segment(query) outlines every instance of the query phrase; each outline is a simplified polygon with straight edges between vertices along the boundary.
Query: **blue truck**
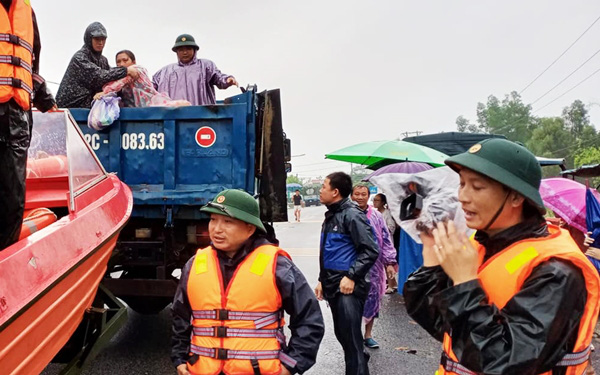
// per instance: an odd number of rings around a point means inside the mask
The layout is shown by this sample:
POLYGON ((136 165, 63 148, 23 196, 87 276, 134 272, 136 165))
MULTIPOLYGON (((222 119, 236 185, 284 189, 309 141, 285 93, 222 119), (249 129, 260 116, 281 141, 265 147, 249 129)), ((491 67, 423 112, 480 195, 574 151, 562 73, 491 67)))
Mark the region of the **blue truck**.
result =
POLYGON ((211 106, 131 108, 121 108, 120 118, 105 130, 96 131, 87 127, 88 109, 72 109, 71 113, 80 126, 85 138, 107 171, 116 173, 132 190, 134 199, 132 217, 120 236, 103 283, 116 296, 122 299, 133 309, 141 313, 157 313, 171 302, 177 285, 179 270, 198 248, 208 245, 208 217, 198 209, 223 189, 232 188, 242 189, 258 197, 262 220, 267 223, 287 221, 286 182, 286 170, 290 170, 290 142, 283 133, 279 90, 257 91, 254 86, 242 93, 211 106))

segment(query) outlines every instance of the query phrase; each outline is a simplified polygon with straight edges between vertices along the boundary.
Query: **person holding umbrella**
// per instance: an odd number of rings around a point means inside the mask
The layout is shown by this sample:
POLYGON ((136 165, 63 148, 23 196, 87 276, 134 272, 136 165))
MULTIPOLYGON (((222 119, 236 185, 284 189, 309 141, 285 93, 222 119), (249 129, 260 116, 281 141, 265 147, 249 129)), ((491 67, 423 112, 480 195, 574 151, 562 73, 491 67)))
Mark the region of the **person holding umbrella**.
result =
POLYGON ((566 231, 546 223, 543 216, 546 211, 539 192, 541 169, 533 154, 523 147, 504 139, 487 139, 473 146, 466 152, 447 159, 446 163, 460 175, 459 197, 468 227, 477 230, 472 240, 457 231, 453 222, 438 223, 431 236, 422 235, 424 265, 411 275, 403 288, 408 314, 433 336, 443 342, 443 351, 438 374, 581 374, 588 368, 592 337, 598 316, 600 282, 597 272, 566 231))

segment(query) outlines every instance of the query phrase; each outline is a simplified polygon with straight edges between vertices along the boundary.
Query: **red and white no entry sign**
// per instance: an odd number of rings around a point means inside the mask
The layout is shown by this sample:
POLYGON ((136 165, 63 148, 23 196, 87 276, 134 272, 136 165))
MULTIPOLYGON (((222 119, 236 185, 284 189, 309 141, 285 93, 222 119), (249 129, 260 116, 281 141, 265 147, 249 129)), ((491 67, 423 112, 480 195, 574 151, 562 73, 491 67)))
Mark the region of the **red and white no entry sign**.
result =
POLYGON ((208 126, 203 126, 197 130, 195 135, 195 139, 198 145, 205 148, 210 147, 216 142, 216 133, 214 129, 208 126))

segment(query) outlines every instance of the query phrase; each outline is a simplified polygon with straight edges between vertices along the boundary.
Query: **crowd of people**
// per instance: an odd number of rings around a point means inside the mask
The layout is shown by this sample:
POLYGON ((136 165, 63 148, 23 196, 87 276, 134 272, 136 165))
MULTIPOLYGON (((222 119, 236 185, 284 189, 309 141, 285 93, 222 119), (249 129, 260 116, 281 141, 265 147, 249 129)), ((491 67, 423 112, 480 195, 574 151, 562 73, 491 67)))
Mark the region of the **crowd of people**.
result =
MULTIPOLYGON (((568 231, 548 223, 540 193, 541 169, 535 157, 524 146, 498 138, 485 140, 445 162, 461 176, 458 196, 468 227, 476 231, 470 239, 450 221, 437 223, 434 229, 421 232, 423 265, 411 274, 403 288, 407 313, 442 345, 438 374, 578 374, 594 372, 590 365, 591 342, 599 311, 600 282, 598 273, 568 231)), ((303 373, 314 365, 325 327, 318 300, 326 300, 332 313, 335 336, 343 348, 346 375, 369 374, 369 354, 365 349, 379 346, 371 334, 387 278, 396 272, 397 256, 391 233, 396 225, 386 212, 384 195, 375 196, 375 208, 368 207, 369 190, 365 185, 352 186, 351 177, 340 171, 326 176, 319 198, 327 207, 321 233, 319 279, 313 292, 308 281, 260 220, 259 203, 245 191, 228 189, 219 193, 201 210, 210 216, 209 226, 210 246, 198 250, 183 269, 173 304, 172 360, 179 374, 238 374, 271 375, 303 373), (291 338, 284 337, 284 312, 290 315, 291 338)), ((0 250, 18 239, 24 207, 25 167, 31 132, 31 104, 46 112, 58 108, 89 108, 95 97, 118 91, 127 106, 215 104, 214 86, 223 89, 237 84, 235 77, 221 73, 212 61, 196 57, 199 47, 189 33, 178 36, 172 49, 179 60, 159 70, 151 79, 130 50, 119 51, 114 68, 102 54, 108 35, 101 23, 93 22, 84 32, 84 46, 71 58, 55 100, 38 74, 41 45, 34 13, 28 1, 0 0, 0 49, 10 52, 0 64, 0 212, 0 250)), ((592 246, 588 256, 599 252, 592 246)), ((593 245, 584 236, 583 245, 593 245)))
POLYGON ((106 29, 100 22, 94 22, 88 26, 84 33, 84 46, 74 54, 67 68, 58 90, 56 100, 60 108, 90 108, 93 100, 112 92, 120 94, 124 107, 207 105, 215 104, 215 86, 223 90, 238 83, 233 76, 221 73, 212 60, 198 58, 197 53, 200 48, 192 35, 184 34, 178 36, 172 48, 177 57, 177 62, 164 67, 150 77, 146 69, 137 63, 134 53, 126 49, 119 51, 115 57, 116 67, 110 67, 107 58, 102 55, 108 36, 106 29))
MULTIPOLYGON (((441 358, 437 374, 594 374, 590 359, 592 339, 599 311, 600 281, 597 271, 569 233, 545 220, 546 209, 540 195, 541 169, 534 155, 522 146, 504 139, 488 139, 445 161, 460 177, 458 195, 467 225, 476 232, 469 238, 450 220, 421 231, 423 263, 408 278, 403 289, 407 313, 430 334, 441 342, 441 358)), ((239 373, 272 374, 302 373, 314 364, 323 333, 324 323, 316 300, 326 300, 332 313, 334 333, 344 352, 345 375, 369 374, 369 354, 366 348, 378 348, 372 329, 388 277, 396 273, 397 255, 390 232, 398 224, 386 219, 385 195, 375 196, 373 208, 368 205, 369 188, 361 184, 353 186, 350 176, 341 171, 327 175, 320 192, 320 201, 327 206, 321 234, 319 279, 313 294, 308 291, 307 281, 274 239, 266 239, 259 219, 257 203, 247 193, 226 191, 218 195, 203 210, 211 214, 209 232, 212 244, 198 253, 186 266, 173 307, 175 316, 173 358, 180 374, 239 373), (244 326, 246 337, 269 337, 270 347, 249 339, 244 351, 237 350, 246 339, 228 339, 226 348, 214 337, 220 337, 216 322, 225 327, 225 332, 244 326), (243 293, 223 295, 239 277, 267 303, 262 305, 243 293), (288 342, 282 335, 282 321, 266 318, 276 310, 289 312, 292 336, 288 342), (195 271, 195 280, 210 272, 210 280, 201 282, 214 291, 208 293, 190 281, 195 271), (250 314, 255 320, 250 326, 234 324, 237 315, 250 314), (303 301, 302 314, 287 299, 294 294, 303 301), (268 276, 264 283, 250 275, 254 268, 268 276), (234 193, 248 201, 243 205, 234 198, 234 193), (229 268, 241 263, 238 276, 229 268), (301 289, 291 292, 286 280, 301 289), (260 320, 267 320, 271 325, 257 325, 260 320), (223 275, 220 290, 218 271, 223 275)))
POLYGON ((178 36, 172 48, 177 57, 177 62, 163 67, 151 77, 145 68, 137 63, 134 53, 126 49, 119 51, 115 57, 116 67, 111 67, 103 52, 108 36, 106 28, 99 22, 92 22, 84 31, 83 46, 72 57, 61 81, 55 98, 47 87, 45 81, 39 74, 41 43, 34 12, 27 2, 1 0, 4 31, 0 30, 0 47, 13 54, 1 56, 10 60, 0 62, 0 173, 3 177, 0 182, 0 216, 0 251, 17 241, 21 228, 25 202, 25 185, 27 153, 31 136, 32 117, 31 112, 32 104, 39 110, 43 112, 64 108, 91 108, 93 101, 107 94, 115 93, 122 99, 120 103, 126 107, 211 105, 216 103, 215 88, 224 89, 238 84, 235 77, 220 72, 213 61, 198 57, 199 47, 192 35, 184 34, 178 36))

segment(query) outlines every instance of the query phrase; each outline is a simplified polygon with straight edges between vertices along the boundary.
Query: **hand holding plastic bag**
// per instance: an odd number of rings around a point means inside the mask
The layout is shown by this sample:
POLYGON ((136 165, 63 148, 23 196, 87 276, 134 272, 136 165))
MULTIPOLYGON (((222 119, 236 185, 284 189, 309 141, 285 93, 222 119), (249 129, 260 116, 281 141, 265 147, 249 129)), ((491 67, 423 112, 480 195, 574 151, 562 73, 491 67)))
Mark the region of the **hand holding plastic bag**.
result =
POLYGON ((121 99, 114 93, 109 93, 93 101, 91 110, 88 116, 88 127, 97 130, 101 130, 111 125, 116 120, 119 118, 120 112, 119 103, 121 99))
POLYGON ((459 175, 448 167, 441 167, 414 174, 391 173, 372 177, 370 181, 383 191, 386 196, 388 206, 395 221, 417 242, 421 243, 419 235, 422 231, 430 233, 436 227, 437 223, 453 220, 458 231, 468 233, 472 231, 467 228, 462 208, 458 199, 459 175), (416 218, 408 220, 400 220, 401 202, 413 193, 418 194, 422 199, 422 207, 419 214, 416 218))

